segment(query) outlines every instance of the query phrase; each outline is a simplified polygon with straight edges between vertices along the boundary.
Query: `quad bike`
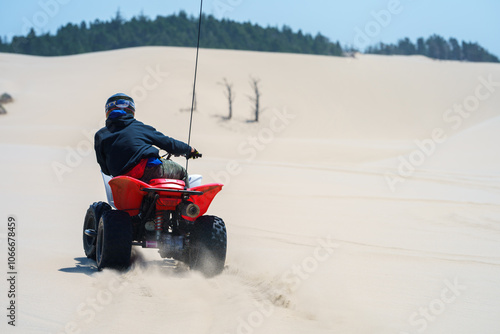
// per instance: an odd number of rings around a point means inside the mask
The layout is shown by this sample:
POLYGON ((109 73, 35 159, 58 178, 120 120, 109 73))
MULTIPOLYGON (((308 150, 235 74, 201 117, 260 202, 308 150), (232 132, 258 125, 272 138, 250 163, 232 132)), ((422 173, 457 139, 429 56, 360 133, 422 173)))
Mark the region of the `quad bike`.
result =
POLYGON ((98 270, 105 268, 123 269, 130 267, 132 246, 158 249, 161 258, 171 258, 185 263, 193 270, 199 271, 209 278, 222 272, 225 263, 227 239, 224 221, 216 216, 204 215, 216 195, 222 188, 223 184, 196 185, 186 190, 185 181, 172 179, 153 179, 149 184, 128 176, 117 176, 108 180, 104 174, 105 184, 109 184, 108 193, 108 200, 116 209, 104 202, 97 202, 90 205, 85 217, 83 229, 83 244, 86 257, 96 260, 98 270))

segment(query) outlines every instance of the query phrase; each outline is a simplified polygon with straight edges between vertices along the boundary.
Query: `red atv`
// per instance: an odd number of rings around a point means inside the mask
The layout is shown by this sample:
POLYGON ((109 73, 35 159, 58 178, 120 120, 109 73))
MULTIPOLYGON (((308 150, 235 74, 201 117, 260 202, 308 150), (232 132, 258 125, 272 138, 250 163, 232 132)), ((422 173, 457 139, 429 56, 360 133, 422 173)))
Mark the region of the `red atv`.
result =
POLYGON ((192 269, 200 272, 209 277, 221 273, 225 264, 227 241, 226 228, 222 219, 215 216, 204 215, 216 194, 222 189, 222 184, 197 185, 186 190, 184 181, 171 179, 154 179, 148 184, 134 178, 123 176, 116 176, 109 181, 113 200, 107 199, 116 209, 115 211, 108 203, 100 202, 93 203, 86 212, 83 229, 83 244, 86 256, 96 261, 98 270, 105 268, 123 269, 130 266, 132 245, 158 249, 161 258, 172 258, 185 263, 192 269))

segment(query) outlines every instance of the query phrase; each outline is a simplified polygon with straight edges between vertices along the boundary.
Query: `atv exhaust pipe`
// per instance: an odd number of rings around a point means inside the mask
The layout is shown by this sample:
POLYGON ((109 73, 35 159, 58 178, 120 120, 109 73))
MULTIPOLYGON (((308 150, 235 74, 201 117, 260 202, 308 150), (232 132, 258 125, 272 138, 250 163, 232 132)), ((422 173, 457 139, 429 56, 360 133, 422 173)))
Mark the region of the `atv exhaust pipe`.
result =
POLYGON ((196 218, 200 213, 200 208, 196 204, 188 202, 188 203, 182 205, 181 210, 181 215, 186 216, 192 218, 196 218))

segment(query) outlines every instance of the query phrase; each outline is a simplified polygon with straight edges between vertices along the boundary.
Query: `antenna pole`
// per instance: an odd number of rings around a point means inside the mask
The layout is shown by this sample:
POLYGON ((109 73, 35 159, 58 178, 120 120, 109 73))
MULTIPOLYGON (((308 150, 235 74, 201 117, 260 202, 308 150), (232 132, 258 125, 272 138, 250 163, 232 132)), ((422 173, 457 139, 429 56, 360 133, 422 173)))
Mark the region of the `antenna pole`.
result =
MULTIPOLYGON (((190 117, 189 130, 188 141, 188 145, 190 145, 193 116, 194 107, 197 77, 198 59, 200 42, 201 28, 202 21, 203 5, 203 0, 200 0, 200 10, 198 26, 198 36, 197 41, 196 58, 194 75, 193 92, 192 97, 192 101, 190 117)), ((187 173, 189 159, 186 159, 186 171, 187 173)))

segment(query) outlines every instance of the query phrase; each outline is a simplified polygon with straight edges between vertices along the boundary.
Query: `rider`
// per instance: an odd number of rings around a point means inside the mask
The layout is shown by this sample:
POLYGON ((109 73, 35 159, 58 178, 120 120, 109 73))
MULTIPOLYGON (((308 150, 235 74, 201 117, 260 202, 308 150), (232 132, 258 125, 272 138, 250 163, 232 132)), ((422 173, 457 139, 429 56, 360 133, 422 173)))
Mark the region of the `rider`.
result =
POLYGON ((197 150, 183 142, 164 135, 154 128, 139 121, 134 118, 135 106, 133 99, 125 94, 119 93, 110 97, 105 104, 106 120, 106 125, 95 134, 95 148, 97 159, 103 173, 112 176, 124 175, 136 178, 147 183, 152 179, 159 178, 179 179, 188 182, 187 172, 184 167, 168 159, 160 159, 159 150, 154 145, 174 155, 183 155, 195 159, 202 156, 197 150))

